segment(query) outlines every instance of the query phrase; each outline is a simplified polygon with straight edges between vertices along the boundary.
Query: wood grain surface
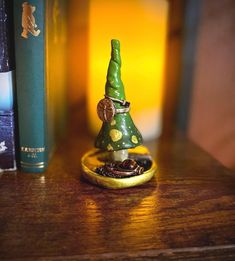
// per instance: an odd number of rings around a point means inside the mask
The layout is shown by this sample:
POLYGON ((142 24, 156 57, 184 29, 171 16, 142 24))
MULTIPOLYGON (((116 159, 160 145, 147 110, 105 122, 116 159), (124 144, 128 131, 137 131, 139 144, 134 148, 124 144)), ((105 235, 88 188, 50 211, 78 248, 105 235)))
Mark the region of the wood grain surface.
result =
POLYGON ((0 179, 0 259, 29 260, 235 260, 235 177, 234 173, 225 168, 207 154, 187 140, 179 136, 171 140, 162 140, 148 144, 158 164, 159 168, 156 178, 144 185, 134 188, 119 190, 111 190, 99 188, 89 184, 81 178, 81 170, 80 159, 83 153, 93 146, 92 138, 87 135, 84 127, 77 123, 80 119, 74 118, 66 140, 59 145, 48 171, 44 174, 25 174, 18 172, 1 174, 0 179))

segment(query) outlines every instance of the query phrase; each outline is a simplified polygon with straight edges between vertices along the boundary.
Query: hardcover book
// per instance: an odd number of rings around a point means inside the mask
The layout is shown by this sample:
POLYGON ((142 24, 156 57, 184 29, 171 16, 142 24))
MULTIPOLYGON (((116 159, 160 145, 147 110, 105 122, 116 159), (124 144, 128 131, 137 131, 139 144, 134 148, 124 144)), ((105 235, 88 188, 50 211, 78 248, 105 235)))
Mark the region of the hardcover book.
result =
POLYGON ((20 160, 20 164, 21 170, 28 172, 42 172, 46 169, 56 141, 63 131, 65 123, 66 107, 66 87, 65 89, 66 71, 65 53, 66 47, 66 1, 60 0, 33 0, 29 1, 21 0, 14 0, 15 48, 17 97, 19 128, 20 160))
POLYGON ((12 21, 13 17, 12 10, 12 2, 8 0, 1 0, 0 3, 0 172, 6 170, 16 170, 15 151, 14 118, 14 60, 13 49, 12 42, 13 44, 12 29, 12 21))

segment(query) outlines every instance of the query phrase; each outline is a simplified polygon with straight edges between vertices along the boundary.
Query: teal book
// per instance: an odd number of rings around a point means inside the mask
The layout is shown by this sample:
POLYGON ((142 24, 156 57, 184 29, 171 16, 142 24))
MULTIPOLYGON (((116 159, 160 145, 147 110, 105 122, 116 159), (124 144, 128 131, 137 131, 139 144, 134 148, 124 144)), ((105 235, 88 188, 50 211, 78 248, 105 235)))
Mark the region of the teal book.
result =
POLYGON ((45 171, 54 149, 56 143, 63 132, 66 119, 66 61, 65 57, 66 43, 66 1, 60 0, 32 0, 27 2, 24 0, 14 0, 14 22, 15 44, 16 78, 18 118, 19 130, 19 147, 20 153, 19 165, 21 170, 27 172, 41 172, 45 171))
POLYGON ((12 0, 0 0, 0 172, 5 171, 11 171, 16 169, 15 150, 15 120, 14 91, 14 57, 13 50, 14 52, 13 43, 13 36, 12 32, 13 27, 13 23, 12 0))

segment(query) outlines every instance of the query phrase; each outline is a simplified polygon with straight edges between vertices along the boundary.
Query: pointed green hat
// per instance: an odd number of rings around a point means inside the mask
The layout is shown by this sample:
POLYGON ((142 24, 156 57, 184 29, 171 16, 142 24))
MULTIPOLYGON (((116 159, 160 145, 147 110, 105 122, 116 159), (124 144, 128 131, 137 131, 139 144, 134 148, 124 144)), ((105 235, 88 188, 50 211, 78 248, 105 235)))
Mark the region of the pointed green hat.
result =
POLYGON ((121 65, 120 48, 120 44, 119 40, 117 40, 113 39, 112 41, 111 39, 111 50, 112 48, 111 54, 111 58, 109 64, 107 75, 107 79, 105 87, 105 94, 111 97, 119 99, 125 99, 124 87, 121 78, 121 69, 120 71, 121 65))
MULTIPOLYGON (((134 124, 130 115, 128 111, 124 113, 119 113, 114 116, 111 122, 103 122, 101 129, 96 139, 95 147, 99 148, 103 150, 114 151, 126 149, 133 148, 142 144, 142 137, 140 133, 134 124)), ((117 40, 112 39, 111 44, 112 49, 111 54, 111 58, 109 64, 107 75, 107 79, 105 87, 105 95, 115 99, 125 100, 125 96, 124 87, 121 78, 121 71, 120 42, 117 40)), ((114 104, 117 109, 121 109, 123 105, 122 105, 114 100, 114 104)))

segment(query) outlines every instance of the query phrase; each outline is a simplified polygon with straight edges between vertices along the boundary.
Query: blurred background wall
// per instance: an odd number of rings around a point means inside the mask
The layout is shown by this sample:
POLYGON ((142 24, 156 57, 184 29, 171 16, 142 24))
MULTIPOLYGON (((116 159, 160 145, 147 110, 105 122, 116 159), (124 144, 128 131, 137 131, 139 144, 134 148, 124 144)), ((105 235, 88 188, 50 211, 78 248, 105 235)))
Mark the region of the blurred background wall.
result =
MULTIPOLYGON (((166 58, 164 67, 165 75, 165 82, 163 92, 163 127, 162 136, 171 137, 179 130, 229 168, 235 169, 235 158, 233 154, 235 150, 235 41, 235 0, 160 0, 168 3, 167 41, 165 54, 166 58)), ((71 107, 83 104, 86 98, 88 88, 89 66, 89 32, 91 9, 91 1, 69 0, 68 33, 69 93, 71 107)), ((126 0, 125 2, 147 3, 151 4, 152 0, 126 0)), ((99 4, 104 0, 91 0, 99 4)), ((105 63, 110 57, 104 57, 105 63)), ((158 27, 155 32, 153 28, 153 34, 157 33, 158 27)), ((123 63, 127 66, 128 60, 123 63)))
POLYGON ((177 123, 176 126, 184 132, 189 138, 208 152, 227 167, 235 169, 235 159, 234 155, 235 149, 235 1, 231 0, 216 0, 212 1, 208 0, 188 0, 184 2, 184 20, 182 26, 183 30, 182 37, 180 84, 178 90, 178 114, 176 118, 177 123))
POLYGON ((211 154, 225 165, 235 169, 235 1, 231 0, 216 0, 212 1, 208 0, 203 0, 201 3, 201 10, 200 19, 198 22, 198 33, 196 45, 196 49, 194 75, 194 79, 192 85, 192 95, 188 129, 188 134, 191 139, 211 154))

